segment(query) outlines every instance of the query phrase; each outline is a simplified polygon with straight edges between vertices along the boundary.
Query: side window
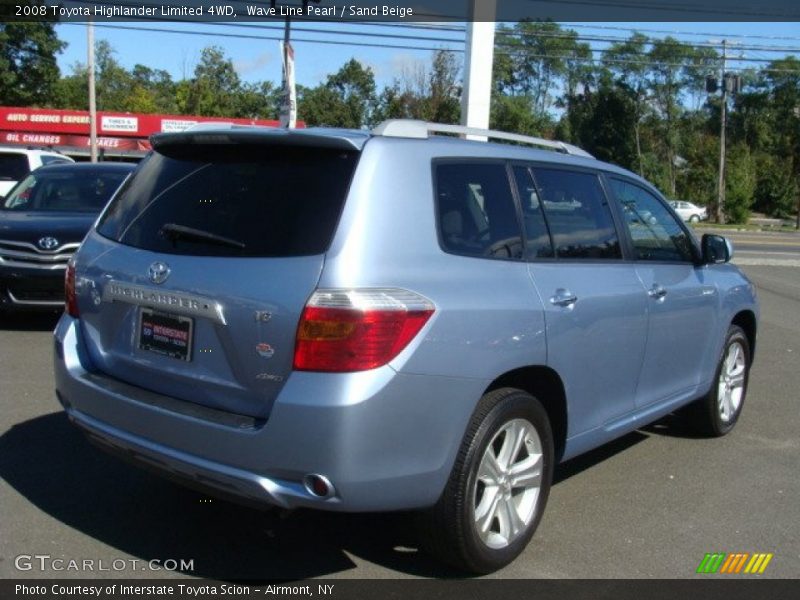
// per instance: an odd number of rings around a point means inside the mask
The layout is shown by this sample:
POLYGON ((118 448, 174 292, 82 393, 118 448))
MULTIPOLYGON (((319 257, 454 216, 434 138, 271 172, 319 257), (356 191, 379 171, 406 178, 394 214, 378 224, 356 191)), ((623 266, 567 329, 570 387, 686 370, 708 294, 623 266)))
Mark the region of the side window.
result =
POLYGON ((588 173, 548 168, 534 168, 533 172, 541 201, 552 236, 557 258, 598 259, 621 259, 621 248, 608 203, 597 175, 588 173))
POLYGON ((656 261, 693 261, 692 240, 658 198, 643 188, 628 182, 611 178, 611 186, 621 206, 625 222, 631 237, 637 259, 656 261))
POLYGON ((528 170, 526 167, 518 166, 513 168, 514 175, 522 210, 523 220, 527 241, 527 256, 531 258, 553 258, 554 254, 551 237, 545 221, 542 204, 539 198, 538 193, 528 170))
POLYGON ((449 252, 462 255, 497 258, 517 259, 522 257, 522 239, 513 198, 505 166, 499 163, 482 164, 478 163, 442 163, 435 166, 435 174, 439 233, 444 249, 449 252))

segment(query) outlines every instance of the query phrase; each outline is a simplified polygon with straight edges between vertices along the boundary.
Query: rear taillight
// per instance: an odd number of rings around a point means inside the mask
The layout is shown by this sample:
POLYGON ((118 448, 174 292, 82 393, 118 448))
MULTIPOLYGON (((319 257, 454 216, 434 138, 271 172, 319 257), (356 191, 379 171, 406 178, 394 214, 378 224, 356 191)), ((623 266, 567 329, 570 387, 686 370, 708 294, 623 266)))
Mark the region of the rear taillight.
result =
POLYGON ((299 323, 294 359, 295 370, 334 372, 347 372, 368 370, 382 366, 394 359, 416 336, 434 312, 434 306, 429 300, 413 292, 399 289, 358 289, 354 290, 319 290, 314 293, 306 305, 299 323))
POLYGON ((76 318, 79 318, 79 313, 76 294, 75 281, 75 267, 71 260, 67 266, 65 277, 65 312, 69 315, 76 318))

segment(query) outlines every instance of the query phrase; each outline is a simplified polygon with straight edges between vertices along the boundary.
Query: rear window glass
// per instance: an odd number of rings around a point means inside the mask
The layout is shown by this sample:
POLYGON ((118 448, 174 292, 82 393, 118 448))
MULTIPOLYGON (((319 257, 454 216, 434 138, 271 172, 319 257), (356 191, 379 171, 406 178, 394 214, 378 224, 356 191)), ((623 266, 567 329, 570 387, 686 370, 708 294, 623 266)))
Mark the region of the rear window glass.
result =
POLYGON ((514 202, 505 165, 500 163, 477 163, 455 164, 442 163, 436 166, 437 201, 440 239, 445 250, 457 254, 487 258, 518 259, 522 257, 522 237, 514 202))
POLYGON ((60 172, 34 171, 15 187, 5 200, 3 206, 6 210, 51 212, 58 211, 99 213, 128 174, 128 171, 112 172, 102 172, 82 169, 68 172, 60 172))
POLYGON ((358 152, 304 147, 252 146, 240 144, 223 146, 207 145, 182 146, 151 154, 109 207, 96 228, 100 234, 124 244, 163 253, 216 256, 282 257, 320 254, 326 251, 332 239, 358 157, 358 152))
POLYGON ((25 177, 30 172, 28 160, 26 155, 17 153, 0 153, 0 181, 18 181, 25 177))
POLYGON ((533 172, 539 192, 558 258, 591 259, 612 259, 621 258, 621 249, 609 205, 597 175, 588 173, 546 168, 534 168, 533 172))

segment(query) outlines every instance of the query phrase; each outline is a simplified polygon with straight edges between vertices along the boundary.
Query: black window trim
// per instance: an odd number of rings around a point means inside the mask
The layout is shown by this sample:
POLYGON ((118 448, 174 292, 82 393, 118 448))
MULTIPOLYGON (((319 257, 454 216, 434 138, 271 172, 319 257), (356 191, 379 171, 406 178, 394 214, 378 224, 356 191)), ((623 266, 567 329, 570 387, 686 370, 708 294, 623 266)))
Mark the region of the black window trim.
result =
POLYGON ((610 180, 615 179, 634 186, 652 195, 676 221, 679 227, 688 237, 691 243, 692 253, 692 260, 648 260, 638 258, 628 227, 623 222, 623 234, 625 238, 631 261, 638 264, 661 264, 698 266, 702 263, 700 251, 695 237, 684 221, 678 215, 662 194, 654 187, 626 175, 613 172, 605 172, 604 174, 607 179, 608 194, 613 199, 614 209, 622 217, 621 199, 614 193, 610 180))

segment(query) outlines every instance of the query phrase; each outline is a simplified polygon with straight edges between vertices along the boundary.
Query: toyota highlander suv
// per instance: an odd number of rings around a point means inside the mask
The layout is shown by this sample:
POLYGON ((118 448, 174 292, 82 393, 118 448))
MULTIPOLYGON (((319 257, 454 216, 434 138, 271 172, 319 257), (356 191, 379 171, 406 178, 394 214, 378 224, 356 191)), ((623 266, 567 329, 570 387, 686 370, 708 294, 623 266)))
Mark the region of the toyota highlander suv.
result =
POLYGON ((724 238, 708 235, 699 243, 659 192, 639 177, 564 143, 503 133, 403 120, 386 122, 371 132, 317 129, 291 131, 230 127, 154 135, 152 153, 109 204, 69 265, 66 276, 66 310, 55 331, 56 394, 72 422, 99 446, 190 485, 249 503, 339 511, 418 511, 423 545, 445 561, 471 572, 490 572, 509 563, 524 550, 542 516, 556 465, 684 407, 694 425, 712 437, 729 433, 741 415, 755 343, 759 309, 753 284, 729 261, 732 250, 724 238), (515 145, 458 139, 457 134, 513 140, 515 145))

